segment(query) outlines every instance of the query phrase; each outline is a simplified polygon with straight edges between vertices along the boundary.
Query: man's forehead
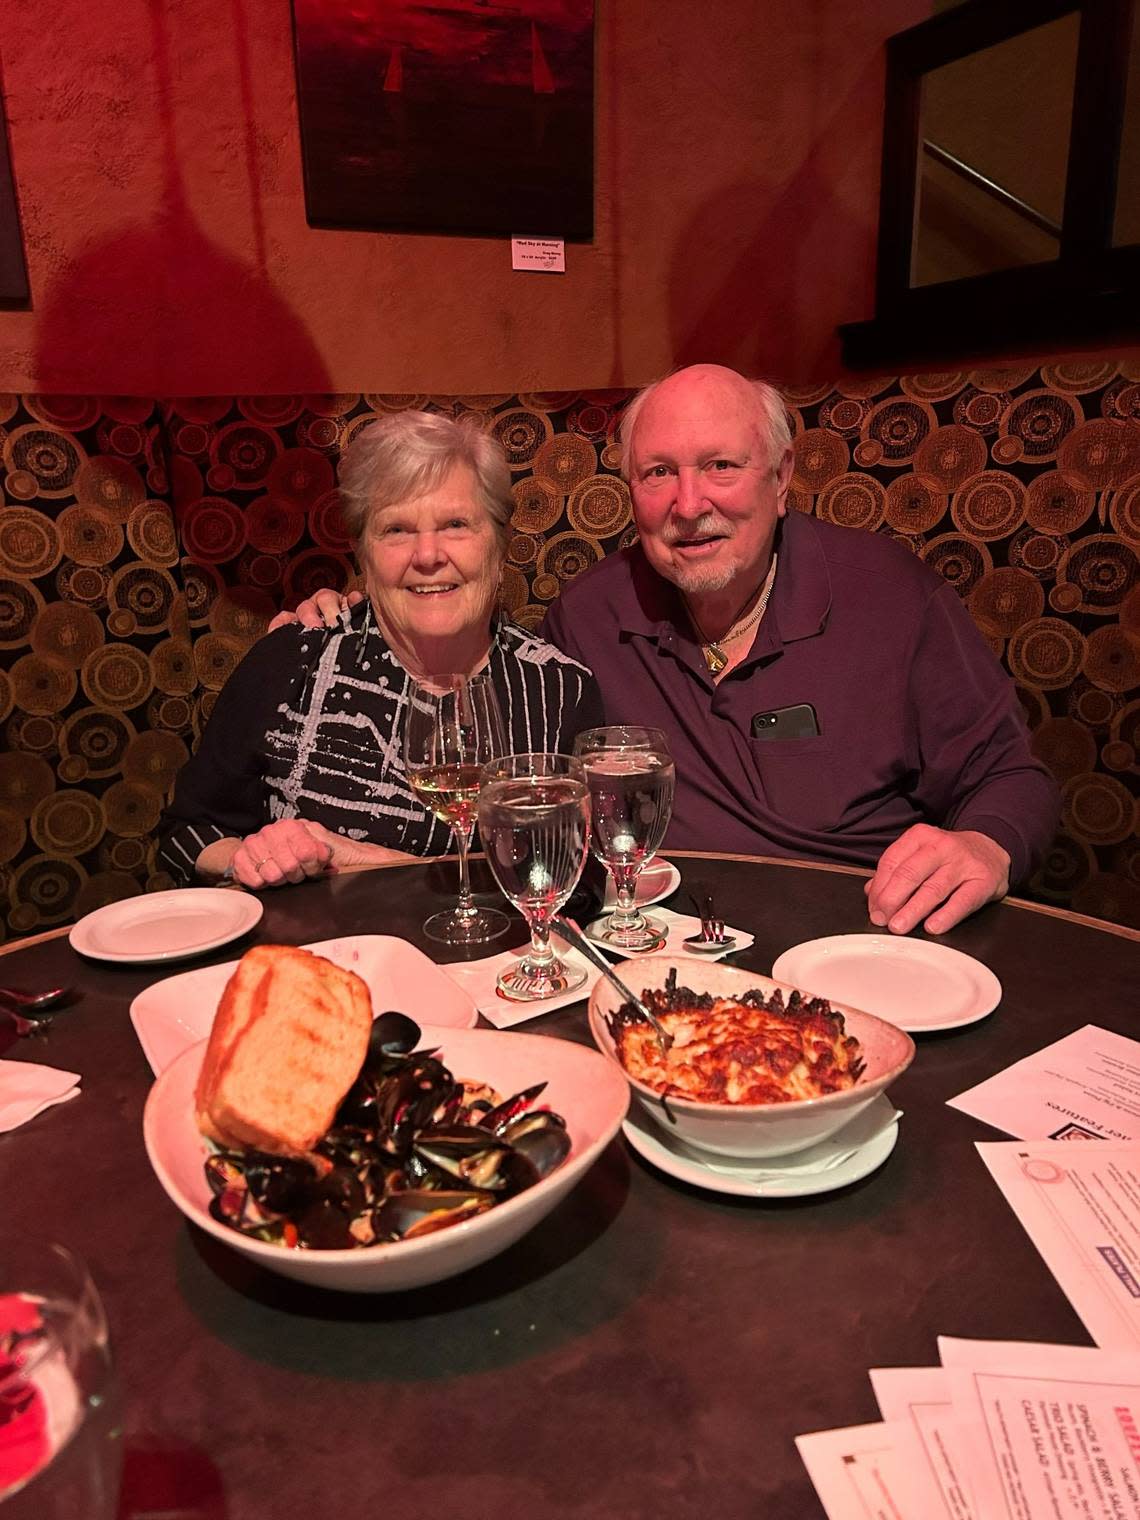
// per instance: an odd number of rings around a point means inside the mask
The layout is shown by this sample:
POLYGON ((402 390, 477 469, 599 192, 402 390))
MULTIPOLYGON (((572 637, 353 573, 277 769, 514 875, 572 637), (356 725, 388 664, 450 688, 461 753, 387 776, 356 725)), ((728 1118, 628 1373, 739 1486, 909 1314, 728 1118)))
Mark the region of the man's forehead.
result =
POLYGON ((729 394, 719 398, 711 396, 679 397, 650 397, 636 423, 632 443, 632 453, 639 459, 648 456, 676 457, 693 455, 755 453, 761 444, 760 419, 754 406, 738 395, 729 394))

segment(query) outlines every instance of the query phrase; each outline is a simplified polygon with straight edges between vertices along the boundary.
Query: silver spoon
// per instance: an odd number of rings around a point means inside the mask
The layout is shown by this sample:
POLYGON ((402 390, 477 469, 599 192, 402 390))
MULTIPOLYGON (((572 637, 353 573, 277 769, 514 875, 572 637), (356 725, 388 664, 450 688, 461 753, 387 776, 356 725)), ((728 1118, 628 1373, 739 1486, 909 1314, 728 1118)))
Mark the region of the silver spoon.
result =
POLYGON ((622 996, 624 1000, 631 1004, 638 1016, 650 1024, 655 1031, 662 1054, 666 1053, 673 1043, 673 1037, 660 1021, 618 976, 601 950, 591 943, 574 924, 559 915, 552 915, 549 921, 551 926, 559 937, 578 950, 599 970, 622 996))
POLYGON ((11 1021, 16 1031, 17 1036, 21 1037, 46 1031, 50 1026, 50 1019, 29 1019, 16 1012, 13 1008, 0 1005, 0 1017, 4 1017, 11 1021))
POLYGON ((30 994, 13 989, 0 987, 0 1000, 8 1003, 19 1009, 33 1011, 46 1008, 58 1002, 68 995, 72 989, 65 986, 45 990, 38 993, 30 994))

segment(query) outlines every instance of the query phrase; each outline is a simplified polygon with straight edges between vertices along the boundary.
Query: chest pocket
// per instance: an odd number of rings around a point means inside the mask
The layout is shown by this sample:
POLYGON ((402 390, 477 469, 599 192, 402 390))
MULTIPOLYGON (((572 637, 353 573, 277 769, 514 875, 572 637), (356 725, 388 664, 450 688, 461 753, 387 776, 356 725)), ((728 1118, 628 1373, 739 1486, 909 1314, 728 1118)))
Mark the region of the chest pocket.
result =
POLYGON ((805 830, 825 832, 838 827, 846 810, 848 791, 847 782, 851 757, 840 754, 832 738, 817 735, 803 738, 774 740, 749 739, 750 753, 755 770, 758 799, 775 817, 805 830))

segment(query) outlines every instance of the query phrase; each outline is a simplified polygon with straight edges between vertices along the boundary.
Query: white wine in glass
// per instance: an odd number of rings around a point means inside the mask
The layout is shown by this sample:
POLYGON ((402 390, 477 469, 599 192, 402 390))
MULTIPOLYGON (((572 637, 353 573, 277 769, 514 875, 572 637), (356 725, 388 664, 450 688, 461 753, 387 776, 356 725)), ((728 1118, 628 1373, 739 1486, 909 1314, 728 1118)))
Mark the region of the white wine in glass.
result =
POLYGON ((593 854, 611 872, 617 892, 617 909, 590 929, 592 937, 617 948, 642 951, 655 948, 664 942, 665 931, 660 922, 642 913, 635 902, 637 877, 654 857, 671 819, 676 770, 664 734, 658 729, 621 724, 587 730, 576 737, 574 749, 583 766, 591 798, 593 854))
POLYGON ((525 955, 497 977, 497 991, 506 998, 523 1001, 537 1000, 575 988, 586 980, 585 972, 567 966, 550 947, 550 919, 569 898, 577 884, 589 850, 589 799, 579 763, 573 757, 549 753, 512 755, 485 767, 478 807, 480 835, 489 865, 505 895, 523 914, 531 933, 531 944, 525 955))
POLYGON ((404 763, 409 785, 426 808, 451 827, 459 859, 459 898, 455 907, 430 916, 423 927, 429 936, 447 944, 478 944, 504 934, 510 920, 500 909, 477 906, 471 899, 468 856, 475 821, 482 766, 507 749, 503 720, 489 670, 470 677, 450 674, 410 683, 404 729, 404 763))

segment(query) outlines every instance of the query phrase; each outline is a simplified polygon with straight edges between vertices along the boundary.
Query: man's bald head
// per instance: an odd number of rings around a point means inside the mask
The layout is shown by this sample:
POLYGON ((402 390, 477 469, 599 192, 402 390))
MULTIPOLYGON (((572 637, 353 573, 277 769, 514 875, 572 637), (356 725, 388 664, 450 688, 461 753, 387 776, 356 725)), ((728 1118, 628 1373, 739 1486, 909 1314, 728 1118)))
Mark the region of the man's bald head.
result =
POLYGON ((777 468, 791 442, 791 429, 785 404, 777 391, 764 381, 750 380, 730 368, 714 364, 697 364, 682 369, 642 389, 628 405, 621 422, 621 474, 629 482, 632 478, 634 441, 637 428, 647 410, 661 404, 671 410, 685 407, 690 399, 702 405, 721 397, 727 406, 745 409, 754 420, 757 437, 770 464, 777 468))

